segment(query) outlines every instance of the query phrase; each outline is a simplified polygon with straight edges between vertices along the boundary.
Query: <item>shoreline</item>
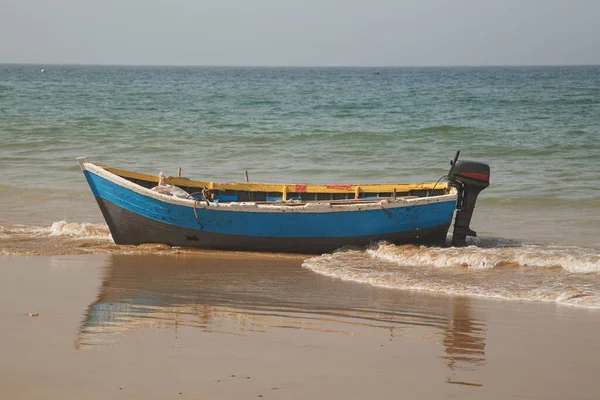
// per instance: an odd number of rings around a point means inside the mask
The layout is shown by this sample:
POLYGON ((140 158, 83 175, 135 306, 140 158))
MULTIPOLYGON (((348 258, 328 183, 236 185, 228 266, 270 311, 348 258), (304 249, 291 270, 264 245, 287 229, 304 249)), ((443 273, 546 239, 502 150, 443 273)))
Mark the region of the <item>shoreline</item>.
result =
POLYGON ((247 258, 255 260, 273 258, 296 260, 304 267, 316 273, 350 282, 361 283, 383 288, 502 300, 552 303, 572 307, 600 309, 600 254, 596 249, 565 245, 543 245, 485 236, 469 239, 467 248, 404 245, 397 246, 382 242, 374 243, 365 248, 344 248, 320 255, 209 250, 174 247, 159 244, 133 245, 115 245, 105 224, 82 224, 59 221, 48 227, 37 227, 0 225, 0 256, 11 257, 34 256, 102 255, 119 256, 125 255, 227 258, 231 260, 247 258))

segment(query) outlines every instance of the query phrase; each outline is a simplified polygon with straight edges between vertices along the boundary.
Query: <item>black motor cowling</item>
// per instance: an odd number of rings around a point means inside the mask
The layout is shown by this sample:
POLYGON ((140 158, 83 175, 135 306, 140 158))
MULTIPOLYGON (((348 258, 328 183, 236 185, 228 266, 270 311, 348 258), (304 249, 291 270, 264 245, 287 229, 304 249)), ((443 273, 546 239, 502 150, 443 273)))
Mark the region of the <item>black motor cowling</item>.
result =
POLYGON ((453 246, 462 246, 466 245, 466 236, 476 236, 476 232, 472 231, 469 226, 477 198, 480 192, 489 186, 490 173, 490 169, 489 165, 483 163, 471 161, 458 161, 459 151, 451 163, 451 167, 448 173, 448 178, 449 184, 458 190, 457 209, 454 224, 454 231, 452 241, 453 246))

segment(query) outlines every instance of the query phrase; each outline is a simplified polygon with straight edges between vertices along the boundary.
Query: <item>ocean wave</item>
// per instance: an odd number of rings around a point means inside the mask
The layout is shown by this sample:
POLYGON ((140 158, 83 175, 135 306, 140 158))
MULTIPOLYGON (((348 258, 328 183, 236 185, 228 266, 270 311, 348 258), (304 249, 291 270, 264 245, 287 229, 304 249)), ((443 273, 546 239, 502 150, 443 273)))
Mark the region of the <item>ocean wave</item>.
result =
POLYGON ((63 220, 55 222, 48 226, 20 225, 0 225, 0 256, 33 256, 66 255, 98 253, 104 253, 118 250, 118 246, 114 242, 106 224, 82 223, 68 222, 63 220))
POLYGON ((398 246, 381 242, 366 250, 345 250, 306 259, 302 266, 317 273, 339 279, 394 289, 413 290, 453 295, 461 295, 510 300, 552 302, 557 304, 600 309, 600 255, 597 251, 573 246, 543 246, 513 243, 500 239, 496 240, 499 246, 492 246, 495 240, 487 239, 488 247, 470 246, 463 248, 438 248, 408 245, 398 246))
POLYGON ((454 247, 442 248, 419 246, 397 246, 385 243, 380 243, 366 251, 370 256, 395 263, 401 266, 426 266, 438 268, 449 268, 458 267, 476 269, 490 269, 510 266, 516 267, 560 268, 573 273, 600 273, 600 253, 594 250, 571 246, 516 245, 512 242, 502 239, 492 240, 488 239, 487 248, 474 245, 461 248, 454 247))
POLYGON ((74 237, 82 239, 98 239, 113 240, 106 224, 102 223, 101 224, 83 223, 70 223, 64 220, 62 221, 54 222, 47 230, 49 236, 65 236, 74 237))
POLYGON ((10 240, 37 239, 47 237, 66 237, 77 240, 85 240, 92 239, 97 240, 112 241, 112 237, 106 224, 102 223, 97 224, 91 223, 80 223, 63 221, 54 222, 49 226, 17 225, 0 225, 0 240, 10 240))

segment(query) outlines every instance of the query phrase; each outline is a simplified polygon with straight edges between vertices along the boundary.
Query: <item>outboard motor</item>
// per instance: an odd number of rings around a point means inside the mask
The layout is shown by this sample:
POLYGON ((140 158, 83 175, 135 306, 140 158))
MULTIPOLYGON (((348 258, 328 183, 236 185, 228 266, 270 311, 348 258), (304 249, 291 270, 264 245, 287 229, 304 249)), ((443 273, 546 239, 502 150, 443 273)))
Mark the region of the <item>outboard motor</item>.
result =
POLYGON ((476 236, 476 232, 471 230, 469 226, 477 198, 480 192, 489 186, 490 170, 489 165, 483 163, 471 161, 458 161, 460 151, 458 151, 451 165, 448 175, 449 185, 454 187, 458 190, 457 209, 454 224, 454 231, 452 241, 452 245, 457 247, 466 245, 466 236, 476 236))

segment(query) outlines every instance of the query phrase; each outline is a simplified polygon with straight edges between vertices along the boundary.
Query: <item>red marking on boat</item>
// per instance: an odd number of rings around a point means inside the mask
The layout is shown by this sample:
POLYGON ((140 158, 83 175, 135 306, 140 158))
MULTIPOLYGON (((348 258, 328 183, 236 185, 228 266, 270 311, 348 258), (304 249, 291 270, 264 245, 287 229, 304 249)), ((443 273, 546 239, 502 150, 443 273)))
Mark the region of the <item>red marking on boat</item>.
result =
POLYGON ((328 189, 345 190, 351 190, 352 186, 353 185, 346 184, 344 185, 326 185, 327 190, 328 189))
POLYGON ((489 175, 474 173, 465 172, 461 172, 460 175, 471 178, 484 181, 488 181, 489 179, 489 175))
POLYGON ((297 184, 295 187, 295 192, 300 193, 306 193, 307 191, 307 186, 303 184, 297 184))

